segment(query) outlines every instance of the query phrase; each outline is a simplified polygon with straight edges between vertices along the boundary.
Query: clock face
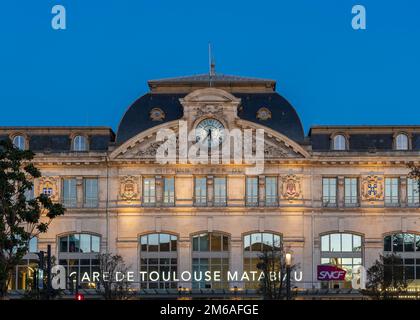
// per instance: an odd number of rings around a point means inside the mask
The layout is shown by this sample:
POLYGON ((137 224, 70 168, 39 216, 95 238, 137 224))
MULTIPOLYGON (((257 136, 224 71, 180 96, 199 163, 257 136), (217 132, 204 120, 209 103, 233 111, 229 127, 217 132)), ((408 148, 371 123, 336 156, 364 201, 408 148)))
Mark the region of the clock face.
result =
POLYGON ((196 137, 196 141, 202 143, 206 144, 210 147, 217 146, 223 141, 224 137, 224 127, 222 123, 218 120, 209 118, 202 121, 198 124, 195 130, 196 137))

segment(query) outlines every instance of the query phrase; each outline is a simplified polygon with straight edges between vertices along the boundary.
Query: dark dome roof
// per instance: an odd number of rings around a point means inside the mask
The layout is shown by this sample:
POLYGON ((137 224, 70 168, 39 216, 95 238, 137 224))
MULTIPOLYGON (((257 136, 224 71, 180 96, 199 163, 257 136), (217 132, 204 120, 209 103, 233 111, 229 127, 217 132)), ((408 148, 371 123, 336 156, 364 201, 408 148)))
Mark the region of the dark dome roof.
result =
MULTIPOLYGON (((300 120, 295 110, 290 103, 276 92, 264 93, 238 93, 232 92, 233 95, 241 99, 241 108, 238 112, 238 116, 242 119, 261 124, 281 133, 297 142, 303 142, 304 138, 303 128, 300 120), (263 121, 257 118, 257 112, 262 107, 269 109, 271 113, 271 118, 263 121)), ((121 144, 138 134, 150 128, 158 125, 162 123, 180 119, 183 115, 183 109, 179 99, 185 97, 186 93, 181 94, 165 93, 148 93, 137 100, 132 104, 126 112, 121 121, 117 133, 117 144, 121 144), (166 118, 162 121, 152 121, 149 113, 152 108, 159 108, 163 110, 166 118)))

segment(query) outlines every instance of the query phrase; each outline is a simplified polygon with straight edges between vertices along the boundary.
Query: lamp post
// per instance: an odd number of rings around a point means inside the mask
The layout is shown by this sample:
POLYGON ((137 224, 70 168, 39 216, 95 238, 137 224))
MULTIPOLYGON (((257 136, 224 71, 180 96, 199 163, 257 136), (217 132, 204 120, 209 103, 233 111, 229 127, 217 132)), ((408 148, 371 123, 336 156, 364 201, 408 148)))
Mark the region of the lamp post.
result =
POLYGON ((286 271, 286 281, 287 279, 286 286, 286 296, 287 300, 291 300, 291 273, 292 257, 291 253, 286 253, 285 257, 286 271))

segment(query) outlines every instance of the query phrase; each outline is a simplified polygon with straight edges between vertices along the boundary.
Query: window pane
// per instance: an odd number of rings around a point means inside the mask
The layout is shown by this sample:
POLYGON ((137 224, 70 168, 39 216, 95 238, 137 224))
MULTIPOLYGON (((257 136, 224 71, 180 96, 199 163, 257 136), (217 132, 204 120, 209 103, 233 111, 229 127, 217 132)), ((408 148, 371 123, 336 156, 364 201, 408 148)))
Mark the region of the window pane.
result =
POLYGON ((170 235, 166 234, 160 234, 160 251, 170 251, 170 235))
POLYGON ((38 243, 38 239, 37 237, 33 237, 29 242, 29 251, 30 253, 34 253, 38 251, 37 248, 38 243))
POLYGON ((159 234, 151 234, 149 235, 148 236, 148 251, 151 252, 158 252, 159 242, 159 234))
POLYGON ((403 252, 403 235, 401 234, 396 234, 394 235, 393 236, 393 251, 396 252, 403 252))
POLYGON ((91 178, 87 179, 84 179, 84 203, 85 207, 94 207, 98 206, 98 179, 96 178, 91 178))
POLYGON ((214 201, 215 205, 225 205, 226 203, 226 179, 224 178, 215 178, 214 181, 214 201))
POLYGON ((352 240, 352 235, 350 234, 342 234, 342 247, 341 251, 344 252, 351 252, 353 251, 352 240))
POLYGON ((353 235, 353 251, 356 252, 361 252, 362 247, 361 236, 355 235, 353 235))
POLYGON ((207 234, 201 234, 199 240, 199 245, 200 251, 204 252, 209 251, 209 235, 207 234))
POLYGON ((258 204, 258 178, 254 177, 247 177, 246 180, 246 204, 249 205, 253 206, 258 204))
POLYGON ((76 187, 77 189, 76 183, 76 179, 72 178, 70 179, 63 179, 63 205, 70 208, 76 206, 77 204, 77 194, 76 187))
POLYGON ((220 234, 214 233, 209 234, 211 235, 211 251, 221 251, 222 249, 222 237, 220 234))
POLYGON ((80 252, 80 239, 79 234, 72 234, 74 235, 69 235, 69 252, 80 252))
POLYGON ((143 187, 143 201, 145 205, 151 204, 155 204, 155 179, 153 178, 144 178, 143 187))
POLYGON ((87 253, 91 252, 91 243, 90 245, 91 236, 87 234, 81 234, 80 237, 80 252, 83 253, 87 253))
POLYGON ((330 235, 331 241, 331 251, 336 252, 340 252, 341 250, 341 234, 332 234, 330 235))
POLYGON ((61 237, 60 240, 60 252, 68 252, 68 238, 66 235, 65 237, 61 237))
POLYGON ((330 251, 330 236, 328 235, 326 235, 321 237, 321 251, 326 252, 330 251))
POLYGON ((265 182, 265 202, 268 206, 277 204, 277 178, 275 177, 266 177, 265 182))
POLYGON ((195 204, 200 205, 205 205, 207 202, 207 179, 204 177, 196 177, 195 180, 195 204))
POLYGON ((164 181, 164 203, 167 204, 174 204, 175 202, 174 178, 172 177, 168 178, 165 178, 164 181))
POLYGON ((407 252, 413 252, 414 250, 414 242, 415 236, 412 234, 404 234, 404 251, 407 252))
POLYGON ((100 251, 100 237, 96 236, 91 236, 92 246, 92 247, 91 251, 94 252, 99 253, 100 251))

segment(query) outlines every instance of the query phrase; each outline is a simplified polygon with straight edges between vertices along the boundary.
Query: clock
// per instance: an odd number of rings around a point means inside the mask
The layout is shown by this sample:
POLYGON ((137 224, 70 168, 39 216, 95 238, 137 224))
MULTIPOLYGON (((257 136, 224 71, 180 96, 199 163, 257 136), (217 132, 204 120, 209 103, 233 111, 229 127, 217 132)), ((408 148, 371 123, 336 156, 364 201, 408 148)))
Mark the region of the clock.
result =
POLYGON ((212 118, 207 118, 209 119, 205 119, 198 124, 195 130, 196 142, 207 144, 210 147, 218 146, 223 141, 224 137, 224 127, 221 122, 217 120, 212 118))

